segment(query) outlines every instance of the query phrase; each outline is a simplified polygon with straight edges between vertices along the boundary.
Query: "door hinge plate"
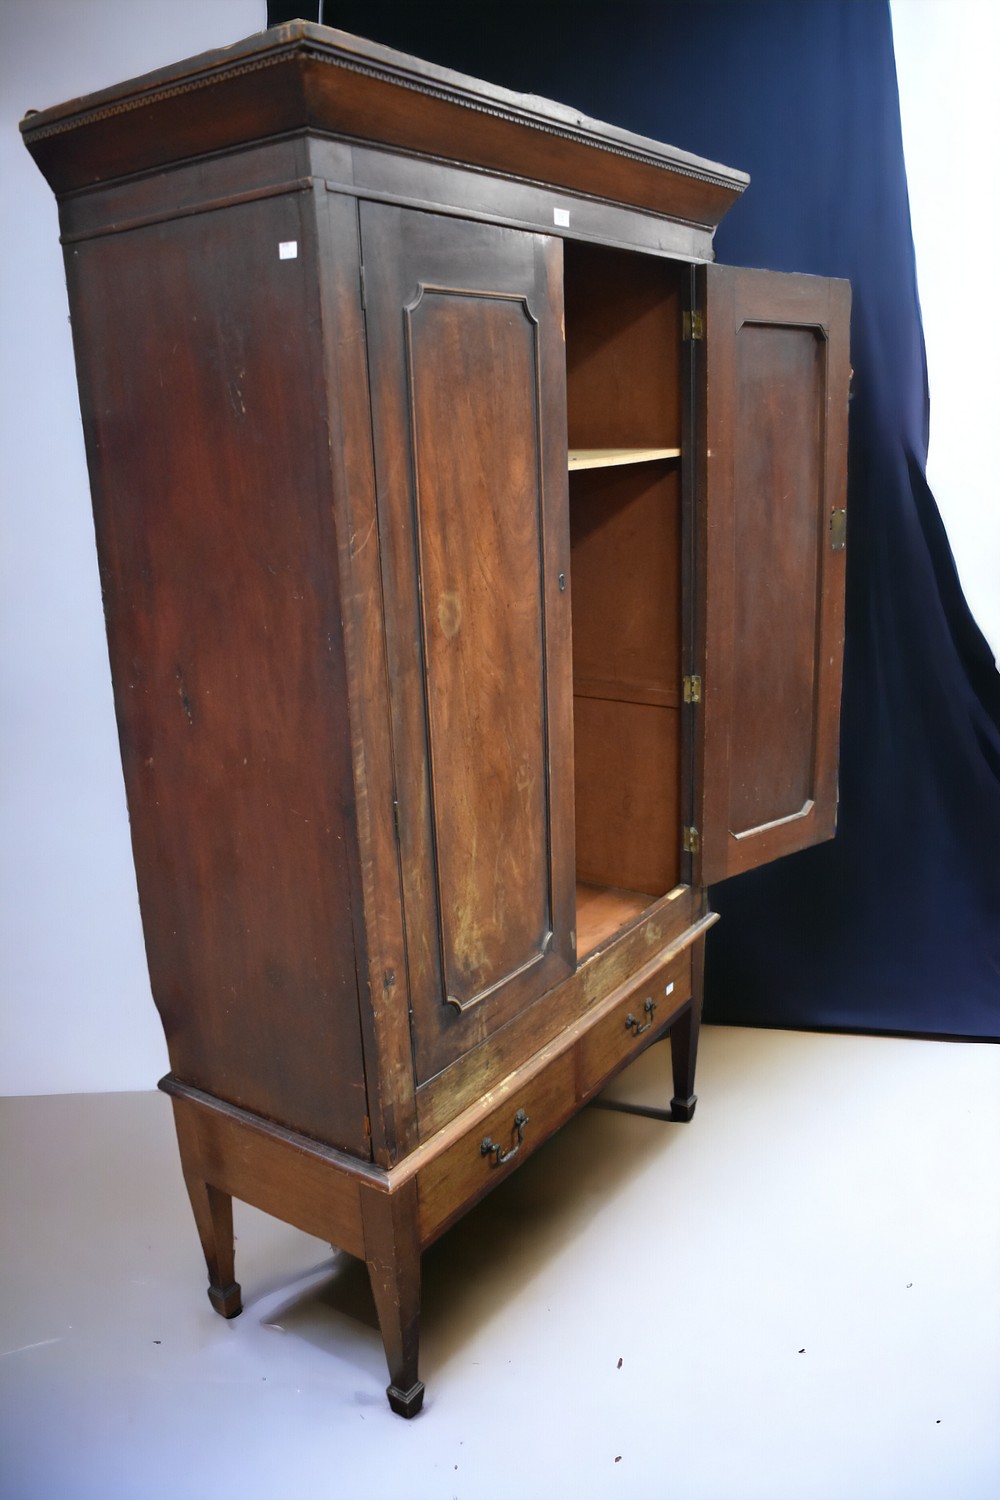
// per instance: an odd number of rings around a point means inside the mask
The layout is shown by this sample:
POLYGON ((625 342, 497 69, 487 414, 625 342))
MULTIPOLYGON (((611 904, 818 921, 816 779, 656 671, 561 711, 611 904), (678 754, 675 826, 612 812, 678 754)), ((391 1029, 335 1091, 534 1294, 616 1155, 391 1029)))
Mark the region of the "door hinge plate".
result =
POLYGON ((683 829, 683 835, 682 846, 685 853, 696 854, 700 851, 700 835, 698 829, 693 826, 685 826, 683 829))
POLYGON ((830 542, 832 550, 842 550, 846 549, 847 527, 847 514, 845 508, 838 508, 831 511, 830 524, 830 542))
POLYGON ((393 816, 394 834, 397 845, 400 841, 400 833, 399 810, 398 800, 393 799, 393 816))
POLYGON ((700 675, 685 675, 683 679, 683 703, 688 704, 696 704, 701 702, 702 694, 702 680, 700 675))
POLYGON ((684 341, 700 341, 704 339, 704 320, 702 312, 697 309, 683 312, 682 325, 682 336, 684 341))

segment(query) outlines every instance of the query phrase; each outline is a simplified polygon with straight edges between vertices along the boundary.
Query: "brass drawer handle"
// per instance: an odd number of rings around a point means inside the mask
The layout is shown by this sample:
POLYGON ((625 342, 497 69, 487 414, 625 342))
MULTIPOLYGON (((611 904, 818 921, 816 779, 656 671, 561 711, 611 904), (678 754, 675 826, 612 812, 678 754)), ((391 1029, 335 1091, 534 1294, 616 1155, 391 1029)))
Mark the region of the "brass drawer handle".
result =
POLYGON ((500 1144, 496 1143, 489 1137, 484 1138, 480 1148, 482 1156, 493 1155, 494 1159, 491 1165, 496 1166, 504 1163, 516 1156, 522 1144, 524 1127, 530 1121, 524 1109, 519 1109, 515 1115, 513 1123, 517 1138, 516 1144, 510 1150, 504 1150, 500 1144))
POLYGON ((644 1024, 640 1024, 639 1020, 630 1012, 627 1017, 625 1023, 626 1030, 630 1031, 636 1037, 644 1033, 653 1024, 653 1018, 656 1008, 656 1003, 650 998, 646 998, 643 1009, 647 1018, 644 1024))

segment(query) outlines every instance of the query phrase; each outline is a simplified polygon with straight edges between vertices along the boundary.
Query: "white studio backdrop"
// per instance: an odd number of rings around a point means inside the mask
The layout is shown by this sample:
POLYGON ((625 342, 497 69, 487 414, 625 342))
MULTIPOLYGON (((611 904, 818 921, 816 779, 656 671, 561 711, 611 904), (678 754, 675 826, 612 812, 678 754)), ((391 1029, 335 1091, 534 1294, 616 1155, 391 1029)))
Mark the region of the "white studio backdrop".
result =
POLYGON ((251 34, 266 26, 266 0, 0 0, 0 172, 4 254, 0 263, 2 517, 0 583, 0 1094, 108 1091, 148 1088, 167 1070, 167 1056, 145 964, 114 713, 55 198, 19 138, 18 123, 29 108, 45 108, 251 34))
POLYGON ((966 598, 996 657, 1000 652, 1000 484, 987 447, 1000 411, 1000 364, 994 357, 1000 335, 1000 289, 981 252, 995 260, 1000 224, 995 165, 1000 147, 1000 89, 997 82, 997 59, 1000 54, 1000 4, 995 0, 892 0, 891 9, 905 158, 927 358, 931 407, 928 480, 944 520, 966 598))
MULTIPOLYGON (((5 253, 0 268, 3 512, 0 588, 0 909, 0 1095, 149 1089, 168 1066, 145 965, 115 725, 55 201, 18 137, 17 124, 28 108, 43 108, 253 33, 266 25, 266 0, 0 0, 0 165, 5 253)), ((998 213, 992 184, 997 104, 991 70, 1000 37, 1000 7, 992 0, 892 0, 921 299, 927 332, 932 406, 931 481, 944 515, 972 610, 997 650, 1000 645, 1000 508, 985 445, 1000 403, 996 362, 997 293, 985 275, 971 288, 976 240, 995 243, 998 213), (993 221, 969 223, 969 203, 993 221)))

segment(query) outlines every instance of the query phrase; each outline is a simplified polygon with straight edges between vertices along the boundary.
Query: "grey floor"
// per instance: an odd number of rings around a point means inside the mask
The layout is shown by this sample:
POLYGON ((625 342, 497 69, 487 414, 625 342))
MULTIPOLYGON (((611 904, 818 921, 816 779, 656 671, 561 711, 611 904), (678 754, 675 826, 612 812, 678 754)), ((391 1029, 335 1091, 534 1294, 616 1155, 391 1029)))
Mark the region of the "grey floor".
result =
MULTIPOLYGON (((0 1331, 0 1494, 20 1500, 160 1500, 309 1500, 493 1500, 620 1496, 633 1500, 996 1500, 1000 1493, 1000 1047, 705 1028, 695 1117, 689 1127, 588 1109, 425 1256, 422 1372, 428 1387, 424 1414, 406 1424, 384 1405, 385 1370, 364 1270, 319 1242, 247 1208, 237 1208, 238 1264, 246 1311, 228 1325, 212 1312, 177 1161, 167 1100, 155 1093, 12 1099, 2 1102, 2 1327, 0 1331)), ((664 1100, 667 1050, 655 1046, 615 1085, 619 1096, 664 1100)))

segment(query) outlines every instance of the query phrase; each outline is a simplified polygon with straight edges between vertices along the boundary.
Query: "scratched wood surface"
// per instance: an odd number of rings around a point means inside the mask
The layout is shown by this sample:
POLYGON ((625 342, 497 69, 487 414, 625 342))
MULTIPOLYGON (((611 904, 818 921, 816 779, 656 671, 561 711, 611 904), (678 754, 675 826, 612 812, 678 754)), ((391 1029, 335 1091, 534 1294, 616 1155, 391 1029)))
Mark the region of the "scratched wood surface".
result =
POLYGON ((843 651, 845 552, 833 546, 832 513, 845 505, 850 293, 847 282, 713 266, 700 272, 707 326, 698 389, 706 438, 702 467, 700 594, 705 644, 704 703, 699 719, 703 773, 701 791, 702 879, 713 882, 833 836, 836 827, 840 689, 843 651))
POLYGON ((692 1114, 705 930, 713 922, 704 885, 833 832, 845 560, 828 533, 845 484, 848 287, 820 280, 710 267, 712 228, 746 183, 743 175, 326 29, 299 23, 25 120, 25 141, 61 198, 61 217, 119 730, 151 982, 168 1041, 183 1167, 218 1312, 238 1312, 230 1199, 234 1194, 366 1258, 399 1412, 414 1415, 424 1395, 418 1376, 419 1249, 553 1133, 636 1049, 671 1027, 676 1119, 692 1114), (681 855, 682 822, 701 826, 702 855, 681 855), (703 675, 701 703, 682 703, 681 672, 703 675), (683 313, 694 298, 705 336, 685 342, 683 313), (568 444, 592 455, 569 482, 568 444))
POLYGON ((174 1072, 230 1101, 362 1155, 369 1153, 349 891, 350 758, 342 706, 345 686, 326 450, 313 439, 325 407, 321 347, 293 332, 318 317, 311 196, 292 193, 78 244, 67 256, 107 629, 138 884, 153 993, 162 1017, 174 1072), (278 259, 282 241, 299 245, 296 259, 278 259))
POLYGON ((432 216, 365 204, 361 215, 372 380, 380 534, 386 579, 386 637, 392 684, 397 796, 417 1080, 422 1082, 483 1040, 572 969, 574 917, 568 522, 564 403, 559 325, 561 257, 559 243, 491 226, 452 222, 445 237, 432 216))

